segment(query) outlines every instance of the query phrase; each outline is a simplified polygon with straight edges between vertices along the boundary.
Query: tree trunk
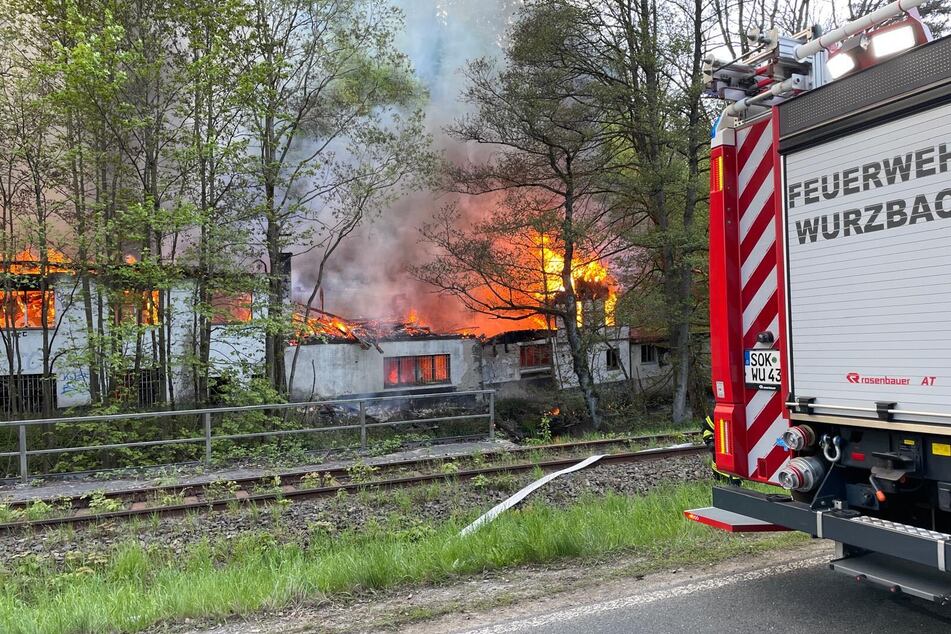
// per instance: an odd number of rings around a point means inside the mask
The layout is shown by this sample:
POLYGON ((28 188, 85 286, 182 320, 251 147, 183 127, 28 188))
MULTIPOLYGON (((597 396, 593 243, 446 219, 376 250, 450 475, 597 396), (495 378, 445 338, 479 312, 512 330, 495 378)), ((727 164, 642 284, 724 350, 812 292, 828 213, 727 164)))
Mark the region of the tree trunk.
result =
MULTIPOLYGON (((675 350, 675 386, 673 408, 673 419, 675 423, 683 423, 691 417, 690 402, 690 392, 695 383, 691 379, 691 371, 694 365, 694 352, 691 340, 693 275, 686 253, 680 253, 676 265, 678 286, 674 289, 677 295, 675 302, 675 350)), ((702 37, 702 6, 700 0, 694 0, 694 20, 693 47, 691 65, 692 91, 688 113, 687 155, 688 173, 684 202, 683 219, 684 231, 688 236, 693 228, 699 189, 701 155, 704 139, 701 129, 703 114, 700 105, 701 92, 700 87, 703 50, 702 37)))
POLYGON ((564 259, 561 275, 565 299, 565 315, 563 320, 573 368, 579 383, 579 387, 586 405, 593 429, 600 429, 602 421, 599 407, 600 399, 592 374, 587 354, 587 348, 578 327, 578 313, 579 309, 572 276, 574 249, 574 227, 573 223, 574 207, 574 193, 570 184, 571 156, 566 158, 566 170, 568 185, 566 189, 564 203, 564 220, 562 226, 562 238, 564 242, 564 259))
POLYGON ((271 323, 266 338, 266 369, 271 386, 281 394, 286 393, 285 371, 283 359, 284 353, 284 347, 283 324, 285 317, 284 297, 285 291, 283 264, 281 256, 279 232, 277 223, 269 221, 267 229, 268 250, 270 271, 268 283, 268 316, 271 323))

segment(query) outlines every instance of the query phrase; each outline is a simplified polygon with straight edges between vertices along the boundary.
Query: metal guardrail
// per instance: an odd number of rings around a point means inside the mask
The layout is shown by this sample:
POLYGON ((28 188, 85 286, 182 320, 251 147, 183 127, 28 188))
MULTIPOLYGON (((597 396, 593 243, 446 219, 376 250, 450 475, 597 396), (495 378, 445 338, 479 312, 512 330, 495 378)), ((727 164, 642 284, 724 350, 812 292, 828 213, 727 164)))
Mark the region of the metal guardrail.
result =
POLYGON ((210 467, 212 455, 212 444, 214 440, 234 440, 337 431, 360 430, 360 449, 367 449, 367 430, 372 428, 410 424, 479 419, 486 418, 488 423, 488 437, 491 441, 495 436, 495 390, 472 390, 468 391, 412 394, 245 406, 180 410, 170 410, 140 413, 66 417, 7 421, 0 421, 0 429, 18 427, 18 451, 0 453, 0 458, 19 456, 19 475, 22 482, 27 483, 29 479, 29 456, 70 453, 125 448, 204 443, 204 465, 210 467), (201 416, 203 421, 203 436, 195 437, 46 449, 29 450, 28 445, 27 427, 49 424, 68 424, 136 420, 182 416, 201 416), (212 429, 213 416, 217 414, 236 413, 267 410, 288 410, 356 403, 359 423, 355 424, 235 434, 213 435, 212 429), (470 395, 488 395, 488 409, 487 413, 367 423, 367 404, 371 402, 447 398, 470 395))

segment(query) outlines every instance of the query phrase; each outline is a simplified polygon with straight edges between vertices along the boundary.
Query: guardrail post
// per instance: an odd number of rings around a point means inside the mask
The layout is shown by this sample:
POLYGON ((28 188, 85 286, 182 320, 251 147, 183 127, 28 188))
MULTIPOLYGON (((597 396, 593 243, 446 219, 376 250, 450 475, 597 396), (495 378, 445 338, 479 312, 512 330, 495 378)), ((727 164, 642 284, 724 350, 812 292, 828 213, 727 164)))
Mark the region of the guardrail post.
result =
POLYGON ((367 439, 366 416, 366 406, 365 402, 361 400, 359 403, 359 412, 360 434, 360 443, 362 451, 367 449, 367 439))
POLYGON ((491 441, 495 439, 495 393, 493 390, 489 395, 489 440, 491 441))
POLYGON ((212 454, 211 413, 212 412, 205 412, 203 415, 204 430, 205 452, 204 464, 206 468, 210 468, 211 464, 212 454))
POLYGON ((18 425, 18 439, 19 461, 19 469, 21 480, 24 484, 28 484, 28 466, 27 443, 27 432, 26 425, 18 425))

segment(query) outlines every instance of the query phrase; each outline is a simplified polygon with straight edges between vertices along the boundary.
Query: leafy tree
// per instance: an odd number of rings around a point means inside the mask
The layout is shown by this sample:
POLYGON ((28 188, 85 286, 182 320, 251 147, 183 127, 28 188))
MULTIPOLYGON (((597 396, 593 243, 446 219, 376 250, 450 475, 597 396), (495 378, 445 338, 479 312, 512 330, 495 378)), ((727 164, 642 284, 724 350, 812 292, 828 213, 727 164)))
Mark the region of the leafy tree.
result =
MULTIPOLYGON (((593 426, 600 426, 599 398, 588 357, 592 329, 579 328, 584 300, 604 301, 583 274, 595 259, 617 254, 623 248, 618 239, 621 219, 605 198, 612 176, 625 161, 598 118, 599 107, 593 97, 590 77, 550 62, 570 47, 577 14, 568 4, 536 3, 518 13, 502 69, 485 59, 472 62, 466 71, 469 83, 463 97, 475 111, 449 129, 459 141, 484 145, 491 153, 486 161, 449 168, 449 187, 455 192, 479 197, 490 210, 482 219, 463 218, 451 207, 422 231, 426 240, 438 249, 438 257, 418 270, 419 277, 459 299, 472 310, 515 320, 537 315, 563 327, 572 365, 593 426)), ((587 324, 595 330, 605 322, 597 319, 587 324)))
MULTIPOLYGON (((703 293, 697 289, 698 272, 702 278, 706 259, 705 176, 710 118, 701 103, 705 16, 703 3, 697 0, 682 6, 650 0, 585 1, 573 4, 579 8, 574 46, 555 62, 591 78, 599 107, 597 117, 611 138, 611 144, 629 157, 610 195, 616 208, 624 209, 634 230, 622 234, 637 255, 634 271, 643 277, 639 286, 640 298, 648 300, 650 311, 635 311, 650 318, 646 325, 660 325, 668 332, 673 380, 673 420, 678 423, 690 417, 690 392, 699 392, 694 401, 703 405, 705 388, 694 379, 698 356, 692 333, 707 321, 703 293)), ((644 308, 646 304, 635 301, 627 305, 644 308)))
POLYGON ((184 166, 184 194, 194 208, 196 226, 188 228, 183 237, 184 247, 173 244, 173 257, 183 263, 194 284, 190 350, 180 364, 191 368, 194 397, 199 402, 208 401, 210 376, 214 371, 210 356, 214 321, 223 307, 214 300, 219 297, 240 311, 250 308, 252 292, 263 289, 246 270, 251 259, 248 223, 253 217, 252 205, 244 193, 247 186, 248 142, 243 126, 247 112, 243 98, 243 85, 251 71, 250 46, 246 38, 252 20, 251 5, 240 0, 205 0, 182 12, 184 77, 188 95, 178 106, 179 116, 190 123, 177 158, 184 166))

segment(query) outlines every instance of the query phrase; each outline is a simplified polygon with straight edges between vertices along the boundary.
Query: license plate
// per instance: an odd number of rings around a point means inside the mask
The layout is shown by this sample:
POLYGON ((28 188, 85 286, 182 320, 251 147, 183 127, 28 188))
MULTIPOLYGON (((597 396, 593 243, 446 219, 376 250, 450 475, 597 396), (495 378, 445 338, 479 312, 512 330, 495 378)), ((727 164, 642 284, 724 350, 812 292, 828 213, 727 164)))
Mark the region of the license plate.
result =
POLYGON ((748 387, 756 389, 778 391, 781 385, 780 354, 778 350, 760 350, 745 350, 745 382, 748 387))

